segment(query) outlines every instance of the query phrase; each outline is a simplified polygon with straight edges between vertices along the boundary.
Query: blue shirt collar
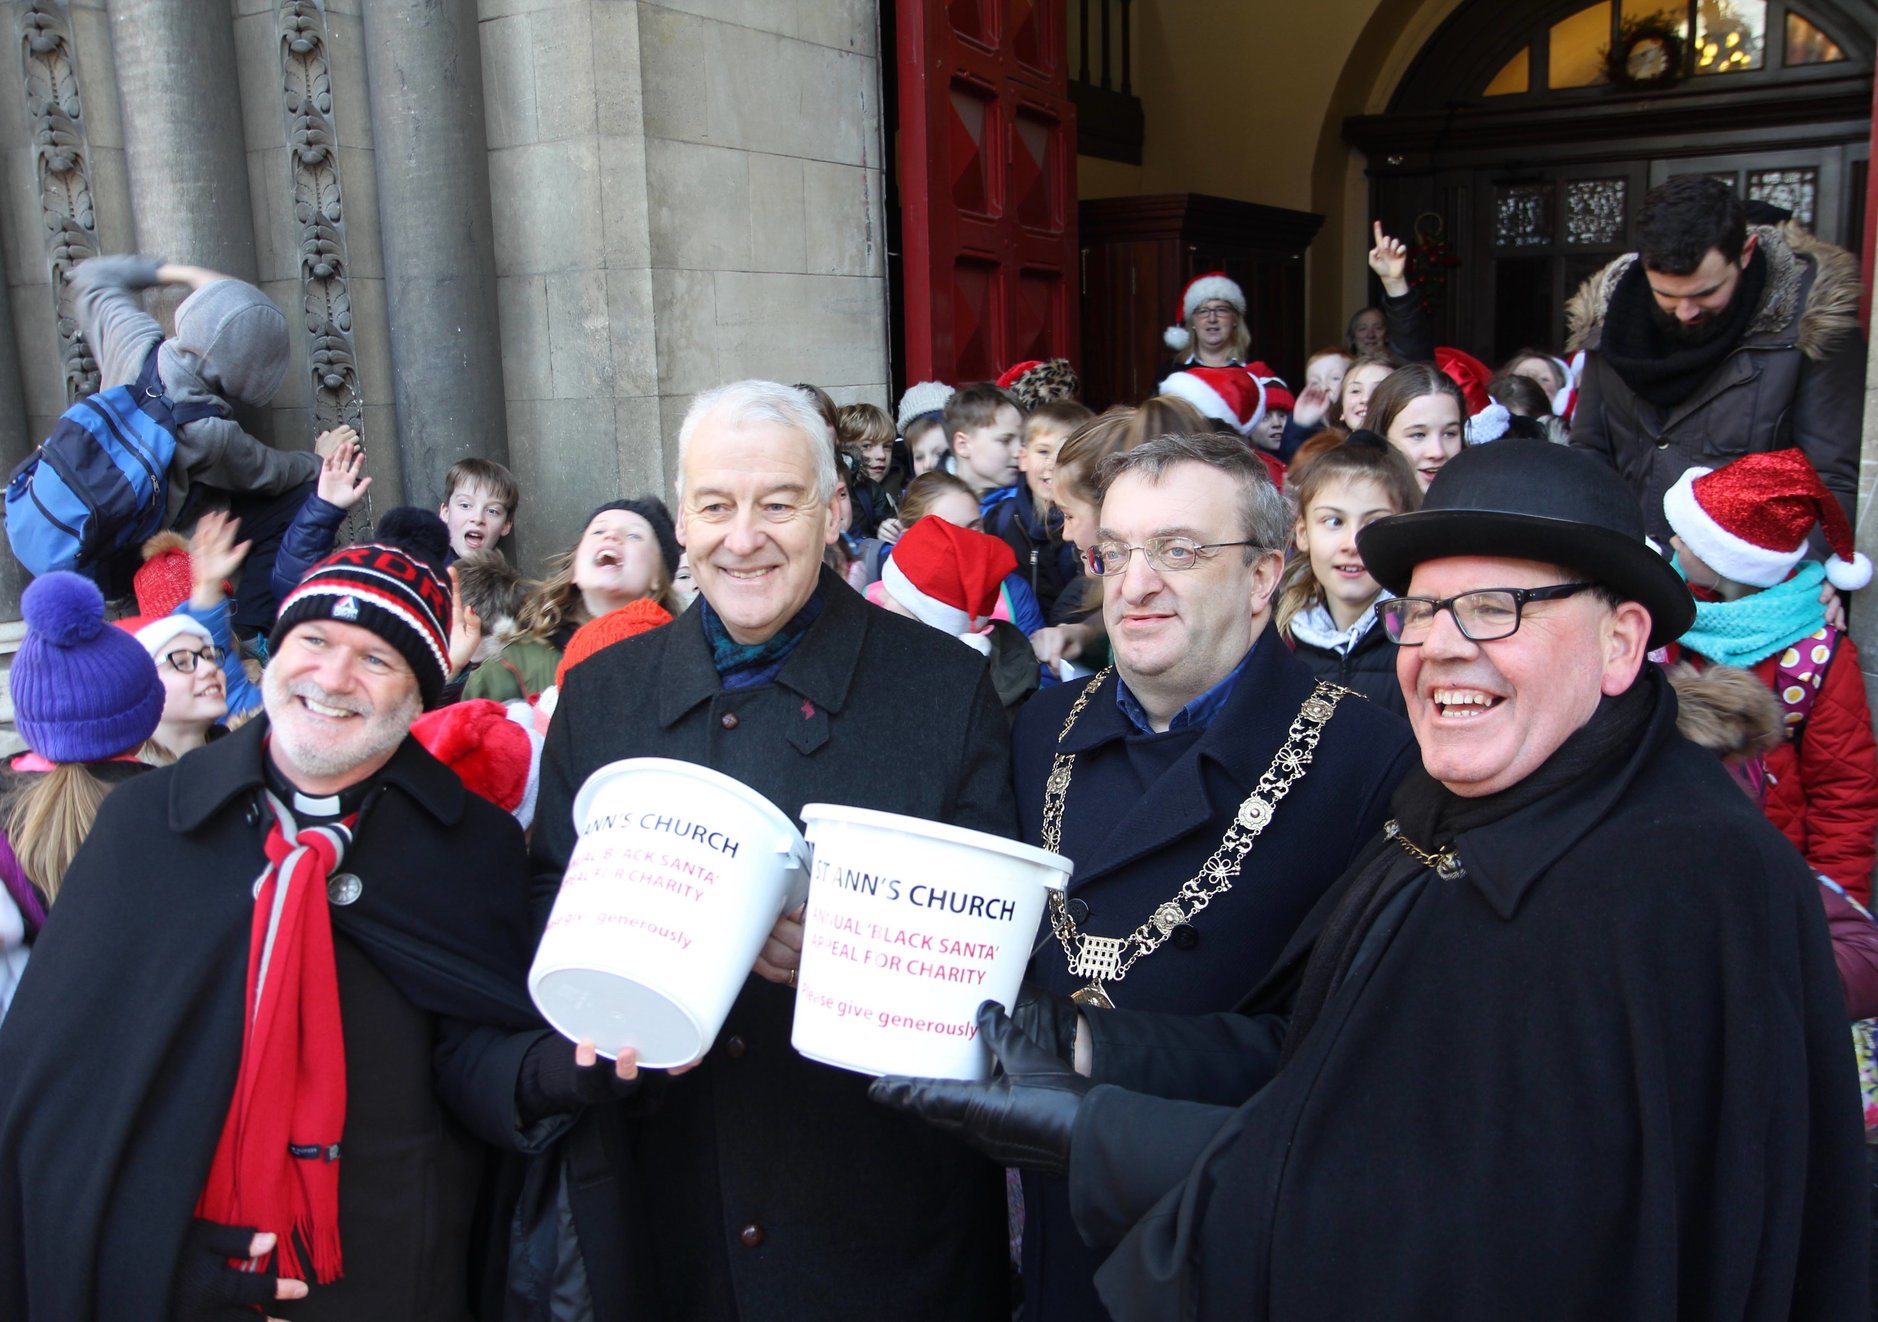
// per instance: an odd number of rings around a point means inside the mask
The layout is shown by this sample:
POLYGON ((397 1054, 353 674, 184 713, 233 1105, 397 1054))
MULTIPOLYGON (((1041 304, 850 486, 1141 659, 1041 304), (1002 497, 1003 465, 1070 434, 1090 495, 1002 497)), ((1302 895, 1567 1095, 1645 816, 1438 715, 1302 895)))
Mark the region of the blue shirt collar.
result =
POLYGON ((981 494, 979 498, 981 516, 989 514, 993 508, 1016 497, 1018 490, 1017 484, 991 489, 981 494))
MULTIPOLYGON (((1236 684, 1256 649, 1256 643, 1226 677, 1184 706, 1175 714, 1168 727, 1168 733, 1188 728, 1205 729, 1230 699, 1236 684)), ((1116 701, 1120 711, 1138 733, 1154 733, 1147 713, 1117 672, 1116 701)))

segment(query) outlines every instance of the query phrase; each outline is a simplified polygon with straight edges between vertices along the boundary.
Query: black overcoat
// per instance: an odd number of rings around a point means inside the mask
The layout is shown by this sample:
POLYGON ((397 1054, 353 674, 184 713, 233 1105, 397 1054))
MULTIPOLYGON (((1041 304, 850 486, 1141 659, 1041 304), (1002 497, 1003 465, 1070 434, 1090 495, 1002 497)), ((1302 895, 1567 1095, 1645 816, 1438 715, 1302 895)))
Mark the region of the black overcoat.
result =
MULTIPOLYGON (((1058 750, 1076 754, 1063 815, 1062 849, 1077 865, 1067 892, 1086 929, 1099 935, 1125 936, 1176 893, 1216 848, 1243 800, 1271 764, 1316 680, 1269 627, 1259 638, 1225 705, 1201 734, 1139 734, 1116 705, 1114 676, 1094 694, 1065 740, 1058 739, 1068 709, 1084 685, 1066 685, 1037 694, 1020 714, 1014 730, 1014 783, 1024 840, 1040 843, 1044 783, 1058 750)), ((1247 856, 1237 881, 1177 935, 1108 989, 1119 1006, 1194 1013, 1232 1009, 1257 986, 1299 923, 1382 825, 1393 788, 1419 760, 1408 724, 1353 693, 1341 700, 1303 777, 1295 783, 1247 856)), ((1024 1259, 1027 1309, 1038 1322, 1101 1317, 1092 1277, 1101 1257, 1075 1234, 1064 1183, 1029 1177, 1026 1186, 1024 1259)), ((1067 993, 1079 986, 1046 922, 1030 975, 1053 992, 1067 993)))
MULTIPOLYGON (((0 1316, 12 1322, 164 1322, 176 1256, 212 1158, 239 1067, 254 883, 265 867, 264 718, 174 764, 128 781, 109 796, 68 874, 0 1034, 0 1316)), ((457 776, 408 738, 376 778, 342 866, 364 883, 356 903, 332 907, 349 1058, 358 1033, 413 1032, 408 1016, 429 1016, 431 1051, 368 1053, 396 1078, 349 1070, 344 1150, 373 1158, 341 1169, 341 1231, 348 1276, 295 1314, 325 1316, 328 1303, 350 1301, 348 1316, 428 1316, 465 1296, 470 1254, 466 1208, 433 1203, 451 1194, 462 1146, 451 1122, 389 1154, 359 1127, 431 1084, 473 1134, 512 1149, 521 1145, 513 1093, 521 1056, 541 1032, 523 985, 531 952, 526 852, 515 819, 466 792, 457 776), (393 1000, 398 1025, 360 1020, 360 995, 380 1007, 393 1000), (373 1243, 357 1228, 356 1211, 367 1211, 373 1243)))
MULTIPOLYGON (((1117 1319, 1563 1319, 1848 1319, 1867 1315, 1867 1191, 1859 1098, 1843 1003, 1814 880, 1796 853, 1731 784, 1715 759, 1676 735, 1674 698, 1664 694, 1636 746, 1612 767, 1457 839, 1464 878, 1426 877, 1403 910, 1369 929, 1362 962, 1333 994, 1295 1057, 1273 1077, 1298 976, 1342 884, 1308 918, 1243 1016, 1104 1015, 1093 1018, 1097 1075, 1107 1084, 1092 1091, 1075 1130, 1070 1186, 1078 1224, 1095 1243, 1118 1244, 1097 1276, 1103 1299, 1117 1319)), ((1401 850, 1378 839, 1352 871, 1401 850)))
MULTIPOLYGON (((784 1319, 985 1319, 1009 1316, 1001 1172, 922 1123, 870 1103, 865 1077, 806 1060, 790 1047, 794 992, 752 976, 702 1065, 665 1083, 660 1106, 649 1114, 620 1118, 630 1165, 619 1223, 630 1242, 613 1246, 590 1243, 591 1205, 574 1196, 590 1276, 605 1275, 607 1258, 630 1260, 642 1275, 622 1289, 596 1278, 594 1295, 602 1317, 784 1319)), ((980 655, 924 625, 878 610, 824 570, 825 608, 770 685, 723 691, 696 608, 670 625, 609 648, 570 671, 544 750, 534 855, 539 885, 550 898, 574 845, 571 800, 590 772, 619 758, 662 755, 712 767, 755 789, 792 818, 806 802, 826 801, 902 813, 1009 836, 1016 824, 1009 798, 1007 725, 980 655)))

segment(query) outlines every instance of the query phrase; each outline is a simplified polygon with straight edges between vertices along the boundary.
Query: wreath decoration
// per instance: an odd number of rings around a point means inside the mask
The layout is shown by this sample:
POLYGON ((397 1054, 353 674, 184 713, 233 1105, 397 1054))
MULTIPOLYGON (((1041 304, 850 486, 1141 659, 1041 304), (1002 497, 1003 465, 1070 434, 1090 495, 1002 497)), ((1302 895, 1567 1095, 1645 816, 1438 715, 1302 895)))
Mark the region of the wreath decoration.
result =
POLYGON ((1415 242, 1410 246, 1407 265, 1407 278, 1412 290, 1418 294, 1421 307, 1431 316, 1437 312, 1445 294, 1448 271, 1461 265, 1461 261, 1445 238, 1445 222, 1437 212, 1424 212, 1416 218, 1413 227, 1415 242))
POLYGON ((1663 87, 1679 81, 1683 77, 1686 39, 1665 15, 1654 14, 1624 19, 1620 26, 1617 40, 1605 49, 1603 56, 1604 70, 1611 86, 1628 89, 1663 87))

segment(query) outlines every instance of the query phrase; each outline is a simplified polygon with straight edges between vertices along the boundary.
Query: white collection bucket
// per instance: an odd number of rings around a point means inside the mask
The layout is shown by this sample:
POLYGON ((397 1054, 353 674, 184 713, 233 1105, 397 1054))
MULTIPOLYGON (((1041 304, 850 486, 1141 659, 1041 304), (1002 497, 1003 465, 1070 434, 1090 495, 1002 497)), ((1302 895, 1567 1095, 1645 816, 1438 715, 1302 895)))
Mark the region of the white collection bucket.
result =
POLYGON ((529 991, 547 1021, 570 1040, 590 1040, 610 1059, 630 1045, 646 1067, 671 1067, 700 1058, 713 1042, 778 916, 799 903, 806 886, 807 845, 792 823, 769 801, 730 777, 691 763, 657 757, 614 761, 592 773, 576 796, 573 813, 578 838, 529 976, 529 991))
POLYGON ((1066 886, 1073 864, 1063 856, 987 834, 891 813, 827 804, 809 804, 801 811, 814 858, 792 1039, 795 1048, 810 1059, 872 1075, 890 1074, 980 1080, 990 1077, 990 1055, 977 1034, 975 1010, 987 998, 1009 1006, 1019 990, 1049 890, 1066 886))

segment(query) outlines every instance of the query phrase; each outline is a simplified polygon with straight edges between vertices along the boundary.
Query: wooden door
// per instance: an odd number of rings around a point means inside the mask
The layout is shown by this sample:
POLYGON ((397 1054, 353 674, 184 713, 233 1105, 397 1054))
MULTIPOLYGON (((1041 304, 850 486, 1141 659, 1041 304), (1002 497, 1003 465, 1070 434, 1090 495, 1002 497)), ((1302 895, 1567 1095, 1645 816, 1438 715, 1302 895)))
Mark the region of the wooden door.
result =
POLYGON ((898 23, 900 197, 904 259, 905 379, 961 383, 989 379, 1017 360, 1060 356, 1078 362, 1075 203, 1075 119, 1068 89, 1062 0, 895 0, 898 23))

